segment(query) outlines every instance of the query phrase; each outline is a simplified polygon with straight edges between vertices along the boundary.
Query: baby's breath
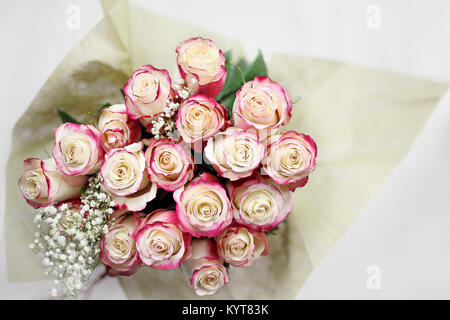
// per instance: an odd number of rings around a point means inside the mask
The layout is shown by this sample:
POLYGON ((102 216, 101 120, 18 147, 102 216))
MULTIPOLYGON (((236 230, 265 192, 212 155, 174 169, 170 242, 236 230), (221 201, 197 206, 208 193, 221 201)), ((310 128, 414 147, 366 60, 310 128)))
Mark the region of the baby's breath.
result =
POLYGON ((173 86, 177 94, 174 98, 168 99, 165 107, 155 120, 152 120, 152 126, 151 132, 157 140, 165 137, 172 138, 176 127, 175 123, 176 119, 176 115, 179 108, 180 108, 181 102, 176 102, 181 100, 182 101, 188 98, 191 94, 191 89, 185 86, 181 86, 185 82, 173 86))
POLYGON ((29 246, 42 260, 43 264, 46 268, 46 274, 56 277, 55 286, 50 292, 51 296, 77 299, 80 291, 87 285, 91 274, 99 261, 99 241, 108 230, 108 224, 110 216, 113 212, 113 203, 108 195, 101 190, 101 175, 91 176, 88 182, 87 188, 83 188, 80 205, 68 202, 58 206, 52 205, 37 209, 33 221, 36 226, 35 239, 29 246))

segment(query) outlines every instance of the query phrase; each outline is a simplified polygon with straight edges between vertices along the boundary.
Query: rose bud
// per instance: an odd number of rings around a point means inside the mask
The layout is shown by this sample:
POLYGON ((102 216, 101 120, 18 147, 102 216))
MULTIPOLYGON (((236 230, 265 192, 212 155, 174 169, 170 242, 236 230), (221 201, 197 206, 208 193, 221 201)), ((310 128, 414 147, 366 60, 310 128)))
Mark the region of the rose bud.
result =
POLYGON ((209 138, 208 142, 204 150, 205 156, 210 162, 219 175, 233 181, 250 176, 260 164, 265 154, 265 147, 263 143, 259 142, 258 138, 254 133, 235 127, 230 127, 224 132, 219 132, 214 136, 209 138))
POLYGON ((279 135, 271 137, 271 142, 268 146, 266 155, 263 161, 263 169, 275 182, 281 185, 286 185, 292 192, 298 187, 302 187, 307 183, 309 174, 314 170, 316 165, 317 147, 313 139, 309 136, 304 134, 300 134, 294 131, 288 131, 279 135))
POLYGON ((70 123, 66 123, 55 129, 55 141, 52 153, 58 167, 62 173, 69 176, 80 175, 89 175, 98 172, 102 161, 104 157, 104 152, 101 141, 101 134, 99 130, 91 125, 87 125, 70 123))
POLYGON ((183 232, 179 223, 176 212, 172 210, 159 209, 147 215, 136 230, 133 236, 137 244, 137 248, 144 264, 160 269, 164 269, 175 268, 179 266, 185 256, 187 256, 191 235, 183 232))
POLYGON ((193 178, 195 166, 192 156, 189 149, 187 151, 185 146, 170 139, 151 139, 144 142, 149 145, 145 152, 146 170, 151 181, 157 184, 157 186, 168 191, 174 191, 183 186, 193 178))
POLYGON ((181 269, 190 279, 189 284, 194 290, 196 294, 200 296, 213 295, 221 288, 230 281, 228 271, 226 267, 223 264, 222 258, 217 255, 217 250, 215 242, 211 239, 193 239, 191 243, 192 253, 191 257, 181 264, 181 269))
POLYGON ((111 149, 122 148, 128 145, 139 141, 141 136, 141 126, 139 121, 130 119, 129 118, 126 112, 126 108, 124 104, 117 104, 103 109, 101 112, 98 123, 98 128, 101 133, 102 143, 103 148, 107 152, 111 149))
POLYGON ((143 119, 150 118, 163 111, 172 92, 171 85, 171 80, 167 70, 159 70, 150 65, 144 65, 133 73, 124 86, 123 89, 125 96, 125 103, 127 110, 127 112, 131 119, 143 119))
POLYGON ((198 152, 202 151, 204 146, 209 138, 227 127, 229 123, 227 110, 213 99, 202 95, 195 95, 184 101, 179 108, 176 122, 176 126, 183 140, 193 149, 198 152))
POLYGON ((182 77, 190 88, 198 88, 198 93, 203 94, 214 99, 219 94, 224 84, 226 76, 225 63, 225 58, 221 51, 212 40, 197 37, 188 39, 179 44, 176 50, 177 54, 177 62, 180 73, 182 77))
POLYGON ((203 236, 212 237, 219 235, 232 221, 231 205, 225 189, 215 176, 208 173, 202 173, 186 185, 174 192, 173 196, 176 203, 176 208, 177 214, 183 229, 195 237, 199 237, 203 236))
POLYGON ((284 186, 280 186, 274 183, 270 178, 266 177, 256 176, 256 177, 235 183, 231 182, 227 184, 227 189, 230 196, 233 210, 233 216, 237 223, 259 231, 267 231, 272 229, 285 220, 292 209, 293 203, 290 191, 284 186))
POLYGON ((268 243, 266 235, 264 232, 258 232, 242 226, 233 226, 227 228, 223 233, 216 238, 218 254, 224 259, 224 261, 235 267, 248 267, 253 265, 261 255, 265 257, 268 253, 268 243))
POLYGON ((136 272, 141 265, 141 260, 138 251, 136 247, 136 243, 132 236, 133 233, 139 223, 139 215, 143 213, 136 213, 128 212, 125 210, 118 210, 113 214, 114 220, 108 231, 100 241, 100 258, 102 262, 116 273, 122 275, 130 275, 136 272))
POLYGON ((291 117, 292 103, 290 96, 284 88, 267 77, 255 77, 255 79, 244 84, 237 92, 233 107, 233 115, 235 126, 247 129, 251 128, 258 130, 258 135, 263 139, 275 133, 279 127, 287 124, 291 117))
POLYGON ((77 198, 80 196, 80 187, 86 184, 88 176, 66 176, 59 171, 53 158, 43 160, 36 158, 29 158, 24 161, 25 172, 19 177, 18 184, 21 192, 28 204, 35 208, 47 206, 51 204, 77 198))
POLYGON ((157 186, 149 180, 148 176, 145 170, 145 161, 142 142, 138 142, 127 146, 121 149, 113 149, 108 152, 100 169, 100 173, 103 179, 103 188, 110 194, 112 199, 120 209, 125 208, 130 211, 139 211, 144 209, 147 203, 156 197, 157 186))

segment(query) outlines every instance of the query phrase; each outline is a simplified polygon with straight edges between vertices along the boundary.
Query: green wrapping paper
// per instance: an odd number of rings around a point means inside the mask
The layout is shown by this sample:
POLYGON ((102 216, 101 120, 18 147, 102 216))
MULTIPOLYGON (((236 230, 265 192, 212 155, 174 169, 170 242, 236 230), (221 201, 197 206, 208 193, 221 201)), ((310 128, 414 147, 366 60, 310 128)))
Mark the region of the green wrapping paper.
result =
MULTIPOLYGON (((287 128, 310 134, 318 145, 317 167, 306 186, 294 192, 294 208, 287 221, 276 231, 276 235, 269 235, 269 256, 261 258, 252 268, 230 268, 231 282, 215 295, 200 299, 275 299, 294 298, 312 270, 335 243, 389 173, 402 160, 447 87, 447 84, 332 61, 275 54, 269 64, 269 76, 287 88, 292 97, 300 96, 301 100, 293 106, 292 119, 287 128)), ((158 68, 166 68, 173 75, 176 69, 175 48, 180 41, 193 36, 201 36, 213 39, 225 51, 233 48, 234 60, 242 55, 241 45, 237 42, 181 22, 159 16, 125 1, 103 1, 105 17, 69 54, 52 74, 14 128, 11 154, 7 168, 7 190, 5 213, 8 277, 12 282, 44 279, 44 271, 35 255, 27 248, 33 237, 32 208, 27 205, 17 187, 18 176, 23 173, 23 160, 29 157, 49 158, 53 143, 53 131, 60 123, 55 108, 60 108, 80 118, 88 111, 105 102, 121 103, 123 99, 119 90, 133 70, 144 64, 151 64, 158 68)), ((180 270, 160 270, 144 267, 133 276, 120 278, 120 282, 127 296, 132 299, 196 299, 197 297, 188 285, 188 280, 180 270)))

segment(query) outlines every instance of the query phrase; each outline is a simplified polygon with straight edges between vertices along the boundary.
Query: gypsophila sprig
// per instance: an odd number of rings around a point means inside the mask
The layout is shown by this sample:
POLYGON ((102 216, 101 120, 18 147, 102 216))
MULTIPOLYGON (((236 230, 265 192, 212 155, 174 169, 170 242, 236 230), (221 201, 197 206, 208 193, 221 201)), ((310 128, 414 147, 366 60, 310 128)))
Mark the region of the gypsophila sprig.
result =
POLYGON ((37 229, 34 240, 30 247, 42 260, 43 265, 47 268, 46 274, 56 277, 55 286, 50 292, 52 296, 57 297, 76 299, 82 289, 86 286, 93 271, 99 261, 98 257, 100 252, 99 241, 108 231, 108 223, 113 212, 113 203, 108 195, 101 190, 101 177, 97 174, 89 179, 87 187, 83 190, 80 201, 63 203, 59 205, 52 205, 37 209, 33 220, 37 229))
POLYGON ((176 128, 175 117, 180 106, 182 101, 188 98, 191 94, 191 89, 185 86, 184 87, 184 80, 181 84, 174 85, 174 89, 178 94, 172 99, 168 99, 166 106, 162 112, 158 116, 155 120, 152 120, 152 126, 151 132, 155 137, 155 139, 169 138, 173 138, 173 133, 176 128))

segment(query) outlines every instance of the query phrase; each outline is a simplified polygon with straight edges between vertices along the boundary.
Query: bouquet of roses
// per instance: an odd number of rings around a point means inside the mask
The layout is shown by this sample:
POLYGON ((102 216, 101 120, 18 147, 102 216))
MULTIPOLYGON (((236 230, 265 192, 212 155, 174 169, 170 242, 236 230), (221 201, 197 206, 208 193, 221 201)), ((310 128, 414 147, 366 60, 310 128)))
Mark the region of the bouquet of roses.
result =
POLYGON ((268 255, 267 235, 286 219, 292 208, 292 191, 307 184, 308 176, 315 169, 317 146, 310 136, 292 131, 279 132, 290 120, 293 103, 286 89, 269 79, 261 52, 250 66, 243 59, 231 64, 231 52, 222 52, 212 40, 196 37, 182 42, 177 46, 178 82, 172 81, 168 72, 146 64, 134 72, 123 87, 124 104, 104 104, 80 122, 60 109, 59 114, 64 123, 56 129, 52 157, 47 159, 30 158, 24 161, 25 171, 19 180, 19 187, 27 202, 35 209, 34 222, 36 226, 35 239, 30 248, 40 256, 47 272, 56 278, 52 296, 75 297, 88 283, 91 273, 100 261, 106 266, 108 275, 131 275, 143 266, 164 269, 181 268, 197 295, 212 295, 229 281, 229 267, 250 267, 262 256, 268 255))

